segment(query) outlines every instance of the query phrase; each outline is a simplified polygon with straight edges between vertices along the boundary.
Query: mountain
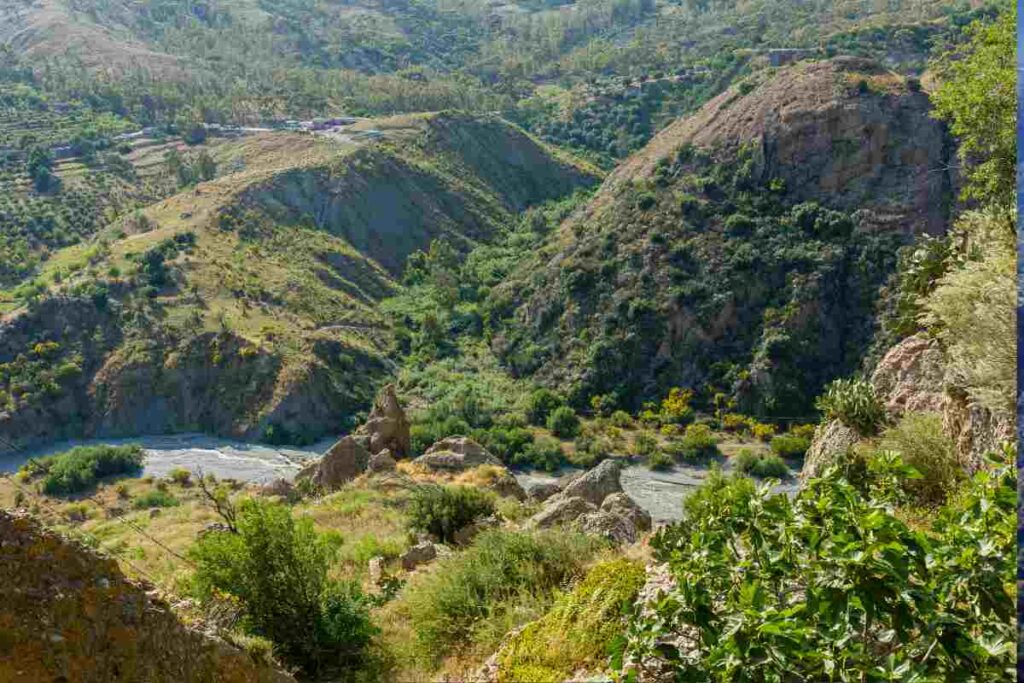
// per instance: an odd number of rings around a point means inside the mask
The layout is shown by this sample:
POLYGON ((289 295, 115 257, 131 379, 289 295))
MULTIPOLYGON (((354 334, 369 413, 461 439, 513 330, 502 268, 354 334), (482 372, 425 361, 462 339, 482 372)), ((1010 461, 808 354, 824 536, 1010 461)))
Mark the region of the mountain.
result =
POLYGON ((745 413, 793 417, 812 415, 812 401, 827 381, 855 370, 871 339, 878 291, 895 268, 897 249, 919 234, 943 234, 947 228, 956 179, 950 171, 954 145, 942 125, 931 117, 929 100, 916 82, 859 58, 836 58, 764 72, 720 94, 694 114, 671 125, 613 172, 590 203, 569 218, 554 239, 495 295, 498 306, 510 314, 491 344, 514 370, 566 392, 581 404, 594 395, 612 395, 620 405, 636 408, 647 397, 664 395, 672 385, 699 388, 708 406, 717 392, 732 397, 745 413))
POLYGON ((0 322, 0 367, 4 367, 0 428, 9 442, 26 443, 42 438, 195 430, 274 440, 301 441, 340 430, 365 409, 388 368, 389 324, 376 304, 396 289, 406 256, 443 236, 462 251, 497 235, 513 213, 596 182, 594 171, 548 149, 500 119, 456 114, 432 114, 358 123, 343 140, 288 133, 264 133, 215 146, 217 165, 228 172, 153 204, 112 224, 86 248, 72 247, 51 257, 36 281, 42 289, 0 322))

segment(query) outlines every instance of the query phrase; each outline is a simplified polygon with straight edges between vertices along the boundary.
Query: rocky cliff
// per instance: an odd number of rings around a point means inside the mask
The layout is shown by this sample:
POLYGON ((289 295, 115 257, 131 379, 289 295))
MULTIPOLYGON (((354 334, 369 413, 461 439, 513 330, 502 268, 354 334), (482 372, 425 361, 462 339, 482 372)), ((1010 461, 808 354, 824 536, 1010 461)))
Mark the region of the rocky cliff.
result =
POLYGON ((125 578, 116 562, 39 525, 29 516, 0 511, 0 681, 73 681, 104 683, 115 681, 156 683, 166 681, 225 683, 286 683, 294 678, 218 638, 185 625, 156 594, 152 586, 125 578))

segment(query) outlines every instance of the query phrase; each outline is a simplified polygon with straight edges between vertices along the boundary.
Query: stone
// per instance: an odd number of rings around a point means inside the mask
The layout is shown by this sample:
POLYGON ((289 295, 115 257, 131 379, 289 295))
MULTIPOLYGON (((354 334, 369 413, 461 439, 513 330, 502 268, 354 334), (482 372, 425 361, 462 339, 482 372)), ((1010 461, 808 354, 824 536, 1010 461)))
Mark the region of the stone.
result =
POLYGON ((840 456, 844 454, 858 442, 861 438, 857 431, 837 420, 833 420, 818 426, 806 455, 800 477, 805 480, 819 476, 840 456))
POLYGON ((400 556, 400 561, 403 569, 410 572, 419 566, 435 559, 438 554, 434 543, 428 541, 417 543, 400 556))
POLYGON ((881 360, 872 375, 871 382, 877 394, 885 403, 887 411, 891 417, 897 418, 908 412, 929 412, 940 413, 944 411, 949 400, 946 393, 946 374, 942 351, 937 342, 922 335, 915 335, 904 340, 890 349, 881 360))
POLYGON ((602 510, 583 514, 575 521, 574 526, 584 533, 605 538, 618 545, 627 545, 633 543, 637 540, 637 528, 628 517, 618 514, 602 510))
POLYGON ((584 514, 599 511, 597 506, 580 497, 570 497, 563 493, 553 497, 547 501, 544 508, 528 520, 528 526, 539 528, 549 528, 557 525, 571 523, 584 514))
POLYGON ((294 492, 294 487, 292 483, 287 480, 282 478, 278 478, 262 486, 260 491, 262 495, 269 496, 279 496, 283 498, 290 498, 294 492))
POLYGON ((365 471, 369 465, 370 453, 356 442, 351 436, 347 436, 337 441, 318 462, 303 469, 297 476, 297 481, 309 477, 313 484, 327 491, 336 490, 365 471))
POLYGON ((411 452, 411 444, 410 423, 399 401, 393 384, 387 384, 378 396, 366 422, 357 430, 358 436, 368 438, 366 447, 369 452, 375 454, 387 449, 393 458, 400 459, 407 457, 411 452))
POLYGON ((553 496, 558 494, 561 490, 560 486, 556 483, 533 483, 526 489, 529 500, 535 502, 544 502, 553 496))
POLYGON ((527 497, 526 491, 522 487, 511 472, 506 467, 501 467, 499 471, 495 473, 493 477, 486 487, 500 496, 514 498, 519 501, 524 501, 527 497))
POLYGON ((470 438, 462 436, 453 436, 441 440, 432 445, 424 454, 417 458, 413 462, 435 470, 442 470, 461 471, 482 465, 503 466, 500 460, 491 454, 478 443, 470 438))
POLYGON ((368 563, 368 574, 371 585, 377 586, 381 585, 385 576, 385 558, 381 556, 377 556, 370 559, 368 563))
POLYGON ((368 463, 368 469, 372 472, 382 472, 395 471, 397 464, 389 449, 384 449, 379 452, 371 456, 368 463))
POLYGON ((453 535, 453 541, 455 545, 460 546, 468 545, 480 532, 490 528, 495 528, 501 525, 500 520, 495 516, 491 515, 477 520, 458 530, 453 535))
POLYGON ((608 495, 601 504, 600 510, 622 516, 629 520, 638 531, 650 531, 652 527, 652 516, 624 492, 608 495))
POLYGON ((620 479, 621 466, 618 461, 609 459, 603 461, 595 467, 572 480, 562 491, 562 495, 568 498, 575 497, 581 498, 596 506, 600 506, 608 495, 622 491, 620 479))

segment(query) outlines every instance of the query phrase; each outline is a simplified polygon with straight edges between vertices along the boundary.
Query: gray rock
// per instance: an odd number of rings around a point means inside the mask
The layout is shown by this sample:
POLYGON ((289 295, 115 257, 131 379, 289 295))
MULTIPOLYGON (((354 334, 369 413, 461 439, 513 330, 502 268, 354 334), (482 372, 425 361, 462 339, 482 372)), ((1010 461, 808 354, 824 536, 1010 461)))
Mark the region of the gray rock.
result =
POLYGON ((605 460, 596 467, 573 479, 563 490, 561 495, 568 498, 575 497, 582 498, 596 506, 600 506, 608 495, 622 491, 620 480, 621 464, 615 460, 605 460))
POLYGON ((404 570, 411 571, 415 569, 419 566, 435 559, 438 554, 434 543, 428 541, 419 543, 413 546, 400 556, 400 561, 404 570))
POLYGON ((370 583, 375 586, 381 585, 385 576, 385 558, 381 556, 377 556, 370 559, 368 563, 368 571, 370 583))
POLYGON ((533 483, 527 489, 527 495, 530 500, 536 502, 544 502, 553 496, 558 494, 561 490, 560 486, 556 483, 533 483))
POLYGON ((296 481, 309 478, 314 485, 328 491, 335 490, 367 470, 371 454, 365 449, 351 436, 346 436, 335 443, 319 461, 306 466, 296 477, 296 481))
POLYGON ((487 485, 488 489, 493 491, 500 496, 514 498, 519 501, 523 501, 527 499, 527 494, 511 472, 506 467, 501 467, 500 473, 487 485))
POLYGON ((617 545, 627 545, 635 542, 638 536, 637 528, 628 517, 614 513, 600 510, 582 515, 576 521, 574 526, 584 533, 605 538, 612 541, 617 545))
POLYGON ((294 487, 292 483, 287 480, 282 478, 278 478, 262 486, 260 490, 261 494, 267 496, 279 496, 285 498, 290 498, 294 491, 294 487))
POLYGON ((461 471, 481 465, 488 465, 503 466, 500 460, 491 454, 479 444, 472 439, 462 436, 453 436, 441 440, 432 445, 423 455, 415 459, 415 463, 437 470, 444 470, 461 471))
POLYGON ((382 390, 377 398, 366 423, 357 430, 358 435, 367 439, 367 450, 375 454, 387 449, 396 460, 407 457, 411 451, 410 423, 398 400, 394 385, 389 383, 382 390))
POLYGON ((397 463, 392 456, 389 449, 384 449, 377 453, 372 455, 369 460, 368 465, 368 469, 373 472, 380 472, 395 471, 397 463))
POLYGON ((650 531, 652 527, 652 516, 624 492, 610 494, 605 498, 601 505, 601 510, 622 516, 628 519, 638 531, 650 531))
POLYGON ((862 438, 856 431, 836 419, 818 426, 806 455, 803 467, 800 475, 803 480, 820 476, 832 464, 862 438))
POLYGON ((598 511, 597 506, 580 497, 568 497, 564 493, 553 497, 547 501, 544 508, 528 520, 528 526, 539 528, 549 528, 557 525, 571 523, 584 514, 598 511))
POLYGON ((482 531, 500 526, 501 522, 498 518, 492 515, 478 520, 456 531, 453 535, 453 542, 458 546, 463 546, 467 545, 482 531))

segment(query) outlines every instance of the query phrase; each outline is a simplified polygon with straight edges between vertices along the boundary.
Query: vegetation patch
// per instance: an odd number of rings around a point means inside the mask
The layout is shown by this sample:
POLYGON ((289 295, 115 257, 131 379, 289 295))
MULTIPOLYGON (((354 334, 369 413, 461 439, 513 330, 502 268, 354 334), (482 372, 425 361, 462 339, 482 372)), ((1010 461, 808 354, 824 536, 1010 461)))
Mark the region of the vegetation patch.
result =
POLYGON ((32 460, 22 468, 21 472, 30 477, 42 475, 42 489, 44 493, 54 495, 65 495, 83 491, 94 487, 98 480, 109 476, 134 474, 141 470, 144 457, 144 450, 139 445, 114 446, 101 445, 97 446, 80 446, 63 453, 32 460))

